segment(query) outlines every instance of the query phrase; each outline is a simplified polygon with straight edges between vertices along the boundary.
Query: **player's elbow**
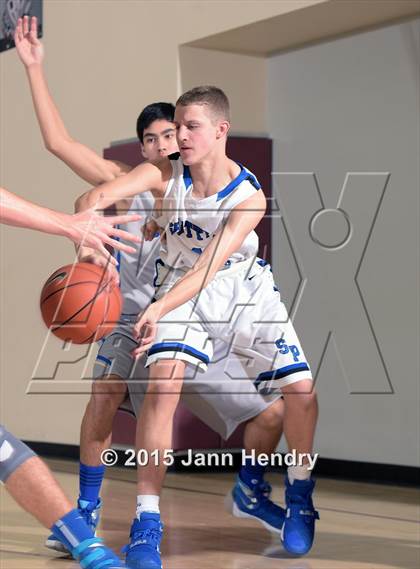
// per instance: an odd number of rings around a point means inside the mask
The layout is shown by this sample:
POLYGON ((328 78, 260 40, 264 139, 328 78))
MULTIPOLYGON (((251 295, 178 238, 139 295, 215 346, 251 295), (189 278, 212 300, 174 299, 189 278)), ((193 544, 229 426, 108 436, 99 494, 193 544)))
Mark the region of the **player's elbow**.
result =
POLYGON ((44 136, 44 148, 51 153, 60 158, 66 141, 61 136, 58 136, 51 133, 46 133, 44 136))
POLYGON ((86 192, 81 195, 75 200, 74 204, 75 212, 79 212, 89 208, 95 203, 94 193, 94 189, 86 192))
POLYGON ((86 195, 86 193, 83 194, 77 197, 74 203, 74 208, 75 212, 78 212, 82 210, 85 203, 86 195))
POLYGON ((55 155, 58 153, 58 141, 55 139, 48 137, 44 139, 44 146, 46 150, 55 155))

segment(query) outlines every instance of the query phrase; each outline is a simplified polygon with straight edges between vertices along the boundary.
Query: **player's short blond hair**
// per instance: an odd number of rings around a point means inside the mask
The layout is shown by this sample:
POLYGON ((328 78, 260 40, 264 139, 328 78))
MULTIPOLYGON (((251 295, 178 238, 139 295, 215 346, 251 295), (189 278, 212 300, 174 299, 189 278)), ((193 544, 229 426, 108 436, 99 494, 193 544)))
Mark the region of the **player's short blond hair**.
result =
POLYGON ((230 121, 230 107, 228 98, 221 88, 213 86, 198 86, 186 92, 177 99, 176 106, 188 106, 194 104, 207 106, 210 112, 215 118, 230 121))

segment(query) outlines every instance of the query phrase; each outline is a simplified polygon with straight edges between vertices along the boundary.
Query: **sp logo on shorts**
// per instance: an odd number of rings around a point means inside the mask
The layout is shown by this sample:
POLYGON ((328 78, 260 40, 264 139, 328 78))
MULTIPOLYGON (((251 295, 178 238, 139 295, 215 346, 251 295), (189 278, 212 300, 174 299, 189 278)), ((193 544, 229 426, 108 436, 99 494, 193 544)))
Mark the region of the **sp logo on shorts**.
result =
POLYGON ((290 352, 293 357, 294 361, 299 361, 300 352, 297 346, 295 345, 289 345, 287 344, 285 339, 283 338, 279 338, 281 339, 276 340, 275 344, 279 350, 280 354, 286 354, 290 352))

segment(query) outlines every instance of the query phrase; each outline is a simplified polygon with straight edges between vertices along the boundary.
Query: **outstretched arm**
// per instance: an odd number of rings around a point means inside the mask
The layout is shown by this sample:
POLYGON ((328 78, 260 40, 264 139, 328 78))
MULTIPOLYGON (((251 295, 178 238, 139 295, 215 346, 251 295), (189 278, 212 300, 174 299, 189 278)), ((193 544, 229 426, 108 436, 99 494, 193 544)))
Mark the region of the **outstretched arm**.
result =
POLYGON ((264 215, 266 208, 266 199, 261 189, 253 196, 241 203, 237 208, 233 209, 225 225, 217 232, 209 245, 199 257, 195 265, 181 278, 177 282, 168 293, 164 295, 161 299, 150 305, 139 319, 134 328, 134 337, 141 341, 139 345, 131 354, 136 357, 150 348, 153 343, 156 333, 158 321, 170 311, 191 299, 199 293, 201 289, 205 288, 233 253, 238 250, 246 237, 258 224, 264 215))
MULTIPOLYGON (((76 201, 75 208, 77 212, 81 212, 87 209, 103 210, 108 207, 117 203, 121 200, 125 200, 146 191, 152 191, 155 198, 163 195, 165 191, 165 187, 172 173, 172 169, 169 159, 160 163, 159 167, 148 163, 143 163, 124 176, 92 189, 79 197, 76 201)), ((84 247, 79 250, 79 258, 83 259, 90 256, 91 252, 84 247)))
POLYGON ((133 248, 111 237, 112 236, 135 242, 140 241, 139 237, 125 231, 114 228, 114 225, 120 224, 140 219, 140 215, 122 215, 106 217, 97 214, 92 208, 81 213, 71 215, 44 208, 21 198, 3 188, 0 188, 0 221, 4 224, 37 230, 43 232, 67 237, 78 246, 83 245, 99 251, 112 263, 116 262, 103 245, 108 244, 117 249, 128 252, 135 252, 133 248))
POLYGON ((92 185, 97 185, 122 175, 131 170, 128 165, 104 159, 91 149, 72 138, 69 134, 49 91, 42 65, 44 54, 44 47, 37 37, 37 17, 32 17, 29 23, 29 19, 26 15, 23 19, 19 19, 15 31, 15 43, 18 54, 26 70, 30 87, 35 110, 46 148, 69 166, 78 175, 92 185))
POLYGON ((158 199, 164 195, 166 185, 169 180, 172 173, 172 168, 169 160, 164 160, 158 165, 154 165, 150 163, 142 163, 124 176, 96 187, 81 195, 76 201, 75 207, 78 212, 92 207, 102 210, 120 201, 148 191, 152 191, 154 197, 158 199))

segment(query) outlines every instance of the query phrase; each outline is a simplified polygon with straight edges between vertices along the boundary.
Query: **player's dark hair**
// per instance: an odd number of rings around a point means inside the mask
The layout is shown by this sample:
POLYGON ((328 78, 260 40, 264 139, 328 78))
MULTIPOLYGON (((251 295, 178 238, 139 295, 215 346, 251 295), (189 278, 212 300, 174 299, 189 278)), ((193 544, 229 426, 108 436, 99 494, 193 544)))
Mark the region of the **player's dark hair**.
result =
POLYGON ((192 89, 180 96, 176 103, 177 106, 188 106, 194 104, 201 105, 205 105, 209 107, 211 113, 215 115, 217 118, 221 118, 230 121, 230 107, 228 98, 224 92, 220 88, 213 86, 200 86, 192 89))
POLYGON ((173 123, 175 108, 172 103, 162 102, 157 103, 153 103, 145 107, 140 114, 137 120, 136 129, 139 140, 143 143, 143 138, 144 130, 150 126, 155 120, 166 120, 173 123))

